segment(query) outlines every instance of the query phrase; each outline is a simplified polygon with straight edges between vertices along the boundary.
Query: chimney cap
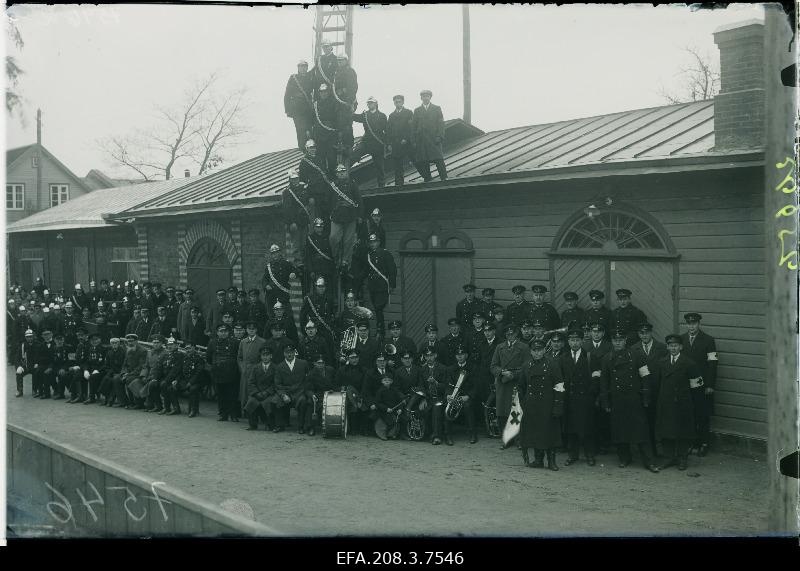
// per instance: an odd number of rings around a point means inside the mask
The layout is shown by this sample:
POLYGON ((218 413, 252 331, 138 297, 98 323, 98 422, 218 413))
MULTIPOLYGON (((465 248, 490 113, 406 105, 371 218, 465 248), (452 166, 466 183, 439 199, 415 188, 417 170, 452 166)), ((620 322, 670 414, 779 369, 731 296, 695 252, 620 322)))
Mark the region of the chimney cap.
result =
POLYGON ((185 169, 184 172, 184 176, 188 178, 189 176, 190 178, 190 173, 189 169, 185 169))
POLYGON ((713 32, 715 36, 719 33, 742 30, 756 26, 758 26, 762 32, 764 28, 764 21, 757 19, 748 19, 750 20, 741 21, 723 25, 719 27, 713 32))

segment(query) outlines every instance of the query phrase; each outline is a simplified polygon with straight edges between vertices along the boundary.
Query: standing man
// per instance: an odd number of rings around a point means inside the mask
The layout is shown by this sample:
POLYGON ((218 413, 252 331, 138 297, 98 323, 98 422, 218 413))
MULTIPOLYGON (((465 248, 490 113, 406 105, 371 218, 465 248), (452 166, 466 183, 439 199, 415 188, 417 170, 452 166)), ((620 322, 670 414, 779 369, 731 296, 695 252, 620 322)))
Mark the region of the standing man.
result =
POLYGON ((443 157, 442 145, 444 140, 444 122, 441 107, 431 103, 432 92, 426 89, 420 92, 422 104, 413 111, 413 142, 415 153, 415 164, 418 171, 425 181, 432 181, 430 163, 434 162, 441 180, 447 180, 447 173, 443 157))
POLYGON ((587 323, 586 314, 584 310, 577 305, 579 297, 577 293, 572 291, 569 291, 562 294, 568 308, 562 312, 561 319, 561 324, 566 327, 571 328, 574 326, 580 329, 587 323))
POLYGON ((286 226, 286 230, 290 235, 296 259, 304 247, 310 224, 313 219, 312 212, 313 206, 310 206, 307 186, 300 181, 299 175, 296 169, 288 171, 288 186, 283 190, 282 201, 283 219, 286 226))
MULTIPOLYGON (((502 434, 511 410, 513 390, 517 388, 521 378, 522 367, 530 358, 529 347, 517 339, 519 330, 517 326, 513 324, 506 328, 506 342, 497 346, 492 359, 490 369, 495 381, 496 405, 499 433, 502 434)), ((500 449, 508 448, 504 443, 500 449)))
POLYGON ((322 218, 315 218, 313 226, 313 231, 306 236, 303 260, 304 272, 304 291, 308 292, 312 290, 312 285, 319 279, 329 283, 333 283, 335 268, 333 256, 329 240, 324 235, 324 222, 322 218))
POLYGON ((232 420, 238 423, 239 405, 237 398, 238 392, 238 380, 237 359, 238 349, 236 341, 230 338, 228 327, 221 323, 216 329, 217 337, 209 342, 206 353, 207 362, 211 365, 211 375, 216 387, 218 403, 219 421, 225 421, 232 420))
POLYGON ((378 110, 378 103, 376 98, 370 96, 367 100, 368 110, 352 116, 352 120, 364 124, 364 134, 362 138, 353 150, 353 161, 358 161, 366 154, 371 155, 377 179, 377 185, 380 189, 385 186, 385 175, 384 162, 386 138, 387 118, 385 114, 378 110))
POLYGON ((396 187, 403 187, 405 167, 410 161, 413 153, 412 143, 413 133, 413 111, 404 108, 404 95, 396 95, 392 98, 396 109, 388 116, 386 132, 387 150, 391 154, 396 187))
POLYGON ((604 292, 597 290, 591 290, 589 293, 590 303, 590 307, 586 312, 586 319, 588 324, 599 324, 605 332, 609 331, 612 325, 612 316, 611 312, 604 304, 604 292))
POLYGON ((477 367, 468 362, 468 353, 466 348, 462 346, 456 349, 456 354, 455 364, 449 368, 447 395, 448 406, 452 399, 460 399, 462 402, 460 414, 452 419, 447 415, 447 409, 445 409, 444 428, 444 440, 446 445, 453 445, 452 436, 452 426, 459 415, 464 415, 470 437, 470 443, 474 445, 477 441, 477 433, 475 415, 479 384, 477 367))
MULTIPOLYGON (((584 342, 583 349, 589 357, 593 379, 600 379, 603 359, 612 349, 611 341, 605 340, 606 333, 602 323, 591 323, 589 333, 590 339, 584 342)), ((611 445, 611 427, 609 414, 602 405, 598 390, 595 406, 595 424, 596 434, 595 442, 601 454, 611 445)))
POLYGON ((482 308, 482 303, 475 298, 475 294, 476 288, 474 284, 470 283, 463 286, 462 288, 465 293, 465 298, 458 302, 456 306, 456 318, 461 326, 462 331, 469 331, 474 314, 482 308))
POLYGON ((314 83, 313 75, 308 73, 308 63, 302 59, 297 65, 297 73, 290 76, 286 88, 284 98, 284 106, 287 117, 293 118, 296 131, 298 148, 301 152, 305 149, 305 143, 311 136, 311 131, 314 119, 312 96, 312 91, 314 83))
POLYGON ((524 298, 526 289, 524 285, 517 285, 512 288, 512 293, 514 297, 514 301, 506 308, 506 322, 520 327, 523 321, 528 320, 530 316, 531 304, 524 298))
POLYGON ((627 345, 630 346, 638 341, 637 331, 640 324, 645 323, 647 319, 644 313, 633 305, 630 300, 632 293, 629 289, 621 288, 615 291, 620 305, 612 311, 612 319, 615 327, 625 330, 627 335, 627 345))
POLYGON ((297 169, 301 183, 305 184, 307 188, 307 207, 312 216, 328 220, 330 213, 329 194, 327 177, 329 170, 326 157, 317 152, 317 147, 314 139, 309 139, 306 143, 304 155, 301 160, 297 169))
POLYGON ((582 445, 588 466, 594 466, 596 449, 595 440, 595 402, 600 390, 599 377, 593 377, 588 351, 583 348, 583 330, 579 327, 571 327, 567 333, 569 350, 563 353, 560 359, 560 364, 566 391, 565 430, 567 437, 568 457, 564 464, 568 466, 579 459, 580 449, 582 445))
POLYGON ((245 407, 248 397, 248 383, 253 370, 261 361, 260 356, 262 348, 266 348, 266 340, 257 335, 257 323, 253 320, 248 320, 245 324, 247 335, 239 344, 237 355, 237 360, 240 374, 239 399, 242 409, 245 407))
MULTIPOLYGON (((318 325, 318 331, 328 342, 332 346, 336 337, 335 332, 335 310, 330 296, 327 292, 327 285, 324 277, 318 277, 314 285, 314 292, 304 297, 304 301, 300 315, 300 324, 312 322, 318 325)), ((310 360, 310 354, 303 354, 301 350, 301 356, 307 360, 310 360)), ((327 352, 317 351, 312 352, 322 352, 327 361, 330 356, 327 352)))
POLYGON ((381 248, 386 248, 386 233, 384 225, 382 223, 382 214, 379 208, 374 208, 369 217, 362 221, 358 226, 356 243, 354 248, 352 272, 354 279, 352 289, 358 294, 358 298, 361 299, 363 283, 369 272, 369 267, 367 261, 367 257, 369 250, 369 236, 373 234, 377 235, 381 248))
POLYGON ((482 291, 482 299, 481 297, 482 310, 486 318, 487 323, 495 323, 495 313, 498 311, 504 311, 501 305, 494 301, 495 292, 495 288, 484 288, 482 291))
POLYGON ((257 288, 253 288, 248 291, 248 312, 245 318, 245 321, 254 321, 257 325, 257 331, 263 331, 268 319, 268 314, 265 304, 260 299, 260 292, 257 288))
POLYGON ((657 409, 656 432, 657 436, 662 442, 667 461, 662 465, 662 469, 677 464, 680 471, 687 469, 687 459, 689 447, 696 436, 695 429, 694 409, 691 392, 695 386, 702 386, 702 382, 700 370, 696 362, 684 353, 682 338, 676 334, 670 334, 665 337, 668 354, 660 359, 659 365, 654 374, 659 379, 660 393, 655 405, 657 409))
POLYGON ((333 47, 331 41, 326 39, 321 42, 322 54, 317 56, 315 63, 315 67, 310 71, 313 78, 313 84, 315 89, 314 98, 316 101, 319 97, 318 88, 323 84, 330 88, 333 86, 334 76, 337 69, 337 58, 333 51, 333 47))
POLYGON ((294 265, 284 259, 281 252, 281 248, 276 244, 272 244, 269 251, 268 260, 266 264, 262 282, 262 288, 264 289, 267 308, 273 306, 276 301, 280 301, 284 307, 291 313, 290 296, 290 279, 297 279, 297 270, 294 265))
POLYGON ((349 57, 345 54, 339 54, 337 58, 337 67, 334 77, 333 95, 339 105, 337 115, 338 147, 337 152, 342 155, 337 157, 338 162, 345 164, 349 172, 353 147, 353 114, 357 106, 356 96, 358 88, 357 75, 355 71, 349 64, 349 57))
POLYGON ((714 338, 700 329, 701 314, 694 312, 683 315, 689 331, 681 336, 683 347, 687 355, 696 363, 699 368, 702 381, 698 386, 693 386, 691 390, 697 434, 697 440, 695 444, 698 456, 706 456, 709 446, 709 435, 710 417, 713 411, 714 392, 716 384, 718 360, 716 347, 714 338))
POLYGON ((349 271, 356 239, 356 225, 363 217, 363 205, 360 192, 357 184, 349 178, 345 165, 339 164, 336 168, 336 181, 329 181, 329 188, 331 193, 333 206, 331 214, 330 244, 336 266, 341 269, 342 274, 346 275, 349 271))
POLYGON ((326 84, 321 83, 318 90, 319 97, 313 103, 314 115, 314 121, 312 132, 318 155, 317 160, 326 176, 331 174, 337 163, 337 146, 339 142, 339 132, 337 128, 339 124, 339 105, 331 94, 332 89, 326 84))
POLYGON ((661 361, 667 354, 667 348, 664 344, 654 340, 652 334, 653 326, 646 322, 639 325, 638 334, 640 341, 631 347, 632 352, 645 360, 651 373, 650 399, 650 405, 647 410, 649 434, 652 453, 654 457, 659 457, 655 432, 656 416, 656 410, 660 391, 658 371, 661 361))
POLYGON ((617 447, 620 468, 627 467, 632 461, 631 445, 637 445, 644 468, 656 473, 660 470, 652 462, 645 445, 648 440, 648 431, 646 409, 649 404, 649 381, 650 373, 644 360, 634 355, 626 346, 626 338, 627 332, 621 329, 615 329, 612 334, 612 351, 603 358, 601 376, 601 401, 604 408, 610 415, 612 440, 617 447))
POLYGON ((209 309, 206 324, 208 328, 205 332, 211 339, 219 324, 222 324, 222 317, 225 312, 229 310, 226 299, 226 290, 221 288, 216 291, 216 300, 209 309))
POLYGON ((280 301, 276 301, 272 308, 273 318, 267 323, 267 327, 271 332, 271 324, 276 323, 280 326, 280 330, 284 332, 286 338, 293 342, 296 346, 298 342, 298 334, 297 327, 294 320, 293 312, 287 311, 285 306, 280 301))
POLYGON ((397 269, 392 255, 386 250, 381 248, 377 235, 373 234, 369 236, 370 251, 367 258, 369 269, 367 280, 367 288, 369 292, 371 302, 375 310, 376 318, 376 327, 378 336, 382 338, 385 332, 383 310, 389 302, 390 297, 396 286, 396 279, 397 269))
POLYGON ((402 334, 402 322, 398 320, 394 320, 388 324, 389 336, 385 341, 395 346, 396 350, 395 354, 388 356, 389 361, 388 365, 391 369, 396 370, 401 366, 401 359, 404 354, 410 354, 413 362, 416 352, 416 348, 412 339, 402 334))
POLYGON ((561 320, 555 308, 548 302, 544 302, 544 295, 548 292, 547 287, 540 285, 535 285, 531 288, 533 301, 531 306, 529 315, 532 321, 537 319, 540 320, 546 331, 550 331, 561 327, 561 320))

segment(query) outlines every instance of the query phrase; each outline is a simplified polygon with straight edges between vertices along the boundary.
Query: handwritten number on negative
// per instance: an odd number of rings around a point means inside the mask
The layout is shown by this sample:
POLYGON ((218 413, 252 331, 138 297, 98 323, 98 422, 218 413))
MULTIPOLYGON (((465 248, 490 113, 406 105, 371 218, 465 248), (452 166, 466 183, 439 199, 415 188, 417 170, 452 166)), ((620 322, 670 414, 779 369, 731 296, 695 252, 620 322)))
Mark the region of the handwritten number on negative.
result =
POLYGON ((71 519, 75 527, 76 525, 73 515, 73 512, 71 504, 67 498, 47 482, 44 484, 59 498, 60 502, 54 501, 47 502, 47 509, 52 517, 62 524, 67 524, 71 519), (55 506, 61 510, 66 514, 66 518, 59 517, 53 510, 51 506, 55 506))
POLYGON ((123 505, 128 514, 133 520, 138 522, 143 520, 146 517, 147 513, 146 507, 142 509, 144 510, 141 516, 137 517, 131 510, 128 504, 132 499, 135 503, 138 499, 136 497, 127 486, 114 486, 106 488, 109 490, 126 490, 127 496, 125 500, 123 505))
POLYGON ((791 270, 798 270, 797 260, 796 262, 797 254, 796 249, 786 253, 785 249, 784 236, 787 234, 795 234, 795 232, 783 229, 778 232, 778 237, 781 242, 781 258, 779 262, 779 266, 785 265, 791 270), (794 257, 796 261, 790 261, 794 257))
POLYGON ((153 496, 144 496, 145 498, 154 500, 157 502, 162 514, 162 516, 165 522, 168 521, 168 516, 164 507, 163 503, 171 504, 172 502, 168 500, 162 499, 158 494, 156 487, 158 485, 165 485, 164 482, 159 481, 151 483, 151 489, 153 493, 153 496))
POLYGON ((89 513, 93 518, 94 522, 98 522, 98 518, 94 510, 91 506, 91 504, 97 504, 104 505, 104 501, 102 497, 97 489, 92 482, 87 482, 92 489, 96 498, 92 500, 88 501, 81 491, 80 489, 76 488, 76 491, 81 500, 82 503, 86 508, 89 513))

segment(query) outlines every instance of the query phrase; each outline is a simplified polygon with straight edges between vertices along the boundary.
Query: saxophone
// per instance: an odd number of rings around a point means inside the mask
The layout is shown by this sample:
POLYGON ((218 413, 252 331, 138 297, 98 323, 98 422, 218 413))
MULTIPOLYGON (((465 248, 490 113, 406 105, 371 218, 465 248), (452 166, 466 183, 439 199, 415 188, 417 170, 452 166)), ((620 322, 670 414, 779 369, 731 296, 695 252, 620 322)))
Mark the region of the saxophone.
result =
POLYGON ((463 408, 463 401, 460 397, 462 383, 465 379, 467 375, 467 371, 462 369, 459 374, 459 378, 451 395, 447 397, 447 405, 445 409, 445 416, 448 420, 453 421, 457 419, 463 408))

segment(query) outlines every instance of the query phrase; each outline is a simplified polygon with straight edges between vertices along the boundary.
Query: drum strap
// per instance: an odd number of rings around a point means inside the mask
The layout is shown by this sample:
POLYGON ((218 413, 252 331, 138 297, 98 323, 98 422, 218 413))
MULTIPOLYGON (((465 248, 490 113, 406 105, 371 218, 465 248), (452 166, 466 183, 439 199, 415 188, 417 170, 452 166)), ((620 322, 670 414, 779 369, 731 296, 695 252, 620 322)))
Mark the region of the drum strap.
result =
POLYGON ((268 274, 273 282, 279 289, 288 294, 291 294, 290 290, 286 288, 278 282, 273 273, 270 262, 268 262, 267 265, 268 274))

